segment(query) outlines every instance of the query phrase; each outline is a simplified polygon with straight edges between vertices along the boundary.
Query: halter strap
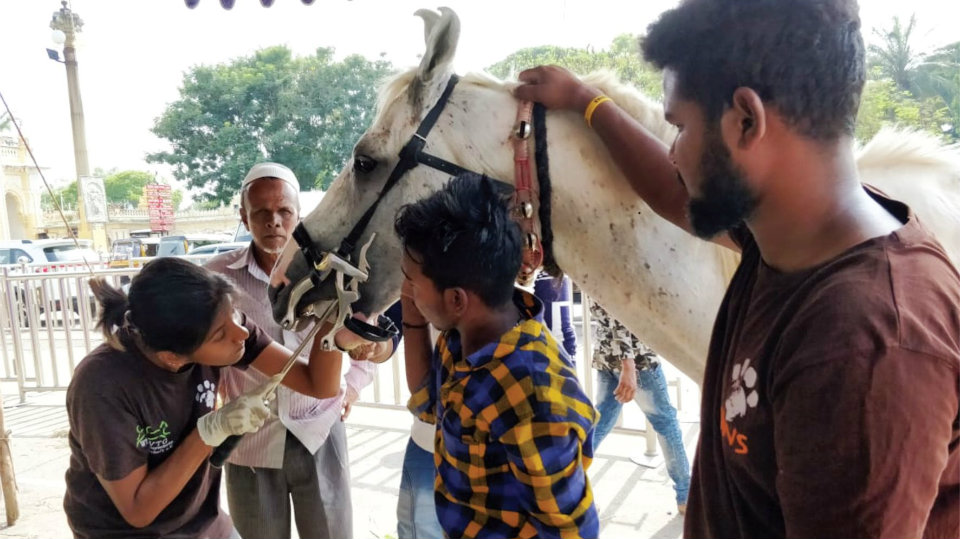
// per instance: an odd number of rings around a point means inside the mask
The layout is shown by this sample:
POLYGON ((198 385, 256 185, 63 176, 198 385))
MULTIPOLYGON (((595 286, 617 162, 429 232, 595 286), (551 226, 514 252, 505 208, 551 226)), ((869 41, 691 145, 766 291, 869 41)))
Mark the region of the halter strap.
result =
POLYGON ((517 279, 522 285, 530 285, 535 272, 543 264, 543 251, 540 239, 540 225, 538 217, 540 199, 535 175, 531 172, 528 141, 532 128, 531 124, 533 107, 532 101, 518 101, 517 121, 513 136, 515 187, 513 198, 515 217, 524 235, 523 259, 517 279))
POLYGON ((361 217, 343 241, 337 251, 340 256, 347 257, 354 251, 356 243, 370 221, 380 203, 391 189, 396 185, 405 173, 422 163, 452 175, 456 175, 467 171, 462 167, 423 152, 427 136, 437 121, 459 79, 454 73, 450 78, 443 92, 436 103, 426 115, 415 133, 399 153, 400 160, 392 171, 378 197, 361 217))

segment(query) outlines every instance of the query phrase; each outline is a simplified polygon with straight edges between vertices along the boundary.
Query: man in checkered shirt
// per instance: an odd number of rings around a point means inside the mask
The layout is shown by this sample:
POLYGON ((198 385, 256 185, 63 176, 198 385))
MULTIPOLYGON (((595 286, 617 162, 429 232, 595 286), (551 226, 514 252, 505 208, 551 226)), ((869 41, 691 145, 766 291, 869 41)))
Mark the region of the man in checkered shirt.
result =
POLYGON ((574 368, 546 327, 534 319, 543 306, 537 298, 512 286, 521 262, 521 230, 511 219, 506 202, 512 188, 472 174, 463 174, 431 197, 401 209, 395 228, 403 243, 403 325, 408 384, 413 394, 408 407, 423 420, 437 424, 435 447, 437 517, 449 537, 598 537, 599 521, 586 471, 593 457, 592 432, 598 414, 578 383, 574 368), (428 324, 442 331, 432 355, 428 324))

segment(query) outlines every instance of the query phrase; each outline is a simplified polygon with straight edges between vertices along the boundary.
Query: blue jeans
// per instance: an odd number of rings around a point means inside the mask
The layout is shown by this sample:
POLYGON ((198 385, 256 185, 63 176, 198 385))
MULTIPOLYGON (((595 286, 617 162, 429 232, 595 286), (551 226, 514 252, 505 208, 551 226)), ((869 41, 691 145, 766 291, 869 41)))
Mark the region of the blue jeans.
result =
POLYGON ((433 454, 419 447, 411 438, 408 442, 404 457, 397 512, 397 531, 399 539, 442 539, 444 534, 437 517, 434 497, 435 493, 435 466, 433 454))
MULTIPOLYGON (((639 405, 649 424, 657 434, 658 440, 663 452, 668 474, 673 481, 678 504, 685 504, 688 496, 690 481, 690 469, 677 419, 677 412, 669 400, 666 380, 661 368, 657 367, 637 371, 637 390, 633 400, 639 405)), ((596 406, 601 415, 594 432, 594 446, 595 450, 614 427, 623 405, 614 398, 614 391, 619 383, 619 374, 598 369, 597 399, 596 406)))

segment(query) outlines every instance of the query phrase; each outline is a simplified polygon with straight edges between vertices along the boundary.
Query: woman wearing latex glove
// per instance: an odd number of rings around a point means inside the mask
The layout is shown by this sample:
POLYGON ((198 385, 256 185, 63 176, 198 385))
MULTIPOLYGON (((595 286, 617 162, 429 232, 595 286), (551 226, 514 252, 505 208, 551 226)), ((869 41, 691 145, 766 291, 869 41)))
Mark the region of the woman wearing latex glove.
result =
POLYGON ((272 376, 268 381, 251 391, 231 400, 218 409, 199 418, 197 422, 198 434, 205 443, 212 447, 220 446, 230 435, 240 435, 258 430, 270 415, 270 411, 267 407, 265 401, 268 397, 268 393, 280 379, 280 374, 272 376))
MULTIPOLYGON (((236 537, 230 518, 219 509, 220 471, 210 466, 207 460, 213 449, 229 436, 257 430, 270 413, 263 402, 290 354, 232 307, 233 285, 225 278, 186 261, 170 257, 149 262, 133 280, 128 296, 99 280, 90 284, 102 308, 100 324, 107 341, 89 354, 77 366, 67 394, 71 454, 64 508, 75 537, 236 537), (261 387, 215 409, 220 368, 229 365, 245 368, 251 365, 273 378, 261 387)), ((308 363, 295 363, 282 383, 299 392, 319 398, 333 397, 339 393, 341 352, 323 352, 316 338, 308 363)))

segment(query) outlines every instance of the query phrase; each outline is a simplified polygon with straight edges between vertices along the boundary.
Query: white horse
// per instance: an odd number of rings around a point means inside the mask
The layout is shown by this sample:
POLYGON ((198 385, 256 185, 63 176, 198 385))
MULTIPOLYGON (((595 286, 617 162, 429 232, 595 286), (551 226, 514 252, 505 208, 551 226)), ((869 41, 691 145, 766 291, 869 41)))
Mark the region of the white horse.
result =
MULTIPOLYGON (((737 254, 694 237, 659 217, 633 192, 596 135, 585 124, 580 114, 550 111, 546 117, 551 182, 553 252, 558 265, 574 282, 664 357, 693 379, 701 381, 712 325, 737 254)), ((448 84, 460 24, 454 12, 441 7, 441 15, 423 10, 416 13, 425 20, 426 51, 419 67, 394 77, 382 88, 375 122, 354 147, 354 162, 345 167, 320 204, 303 222, 317 249, 333 251, 363 213, 377 199, 401 149, 448 84)), ((923 137, 904 132, 882 134, 863 149, 858 160, 864 180, 908 203, 940 238, 955 261, 960 263, 960 162, 954 149, 947 151, 923 137)), ((474 73, 461 79, 427 138, 426 151, 464 168, 512 182, 514 162, 509 139, 518 104, 510 92, 516 83, 505 83, 474 73)), ((369 280, 360 287, 361 298, 353 307, 363 312, 380 311, 398 298, 402 279, 399 268, 400 246, 392 227, 398 207, 436 192, 450 176, 422 165, 411 170, 383 198, 361 238, 361 245, 374 233, 378 234, 367 255, 372 267, 369 280)), ((663 118, 661 107, 605 74, 586 77, 668 145, 676 132, 663 118)), ((307 266, 294 241, 288 244, 274 273, 272 283, 298 283, 307 276, 307 266)), ((332 286, 327 285, 310 291, 299 303, 301 307, 333 298, 332 286)), ((286 311, 291 285, 272 288, 276 314, 286 311)))

